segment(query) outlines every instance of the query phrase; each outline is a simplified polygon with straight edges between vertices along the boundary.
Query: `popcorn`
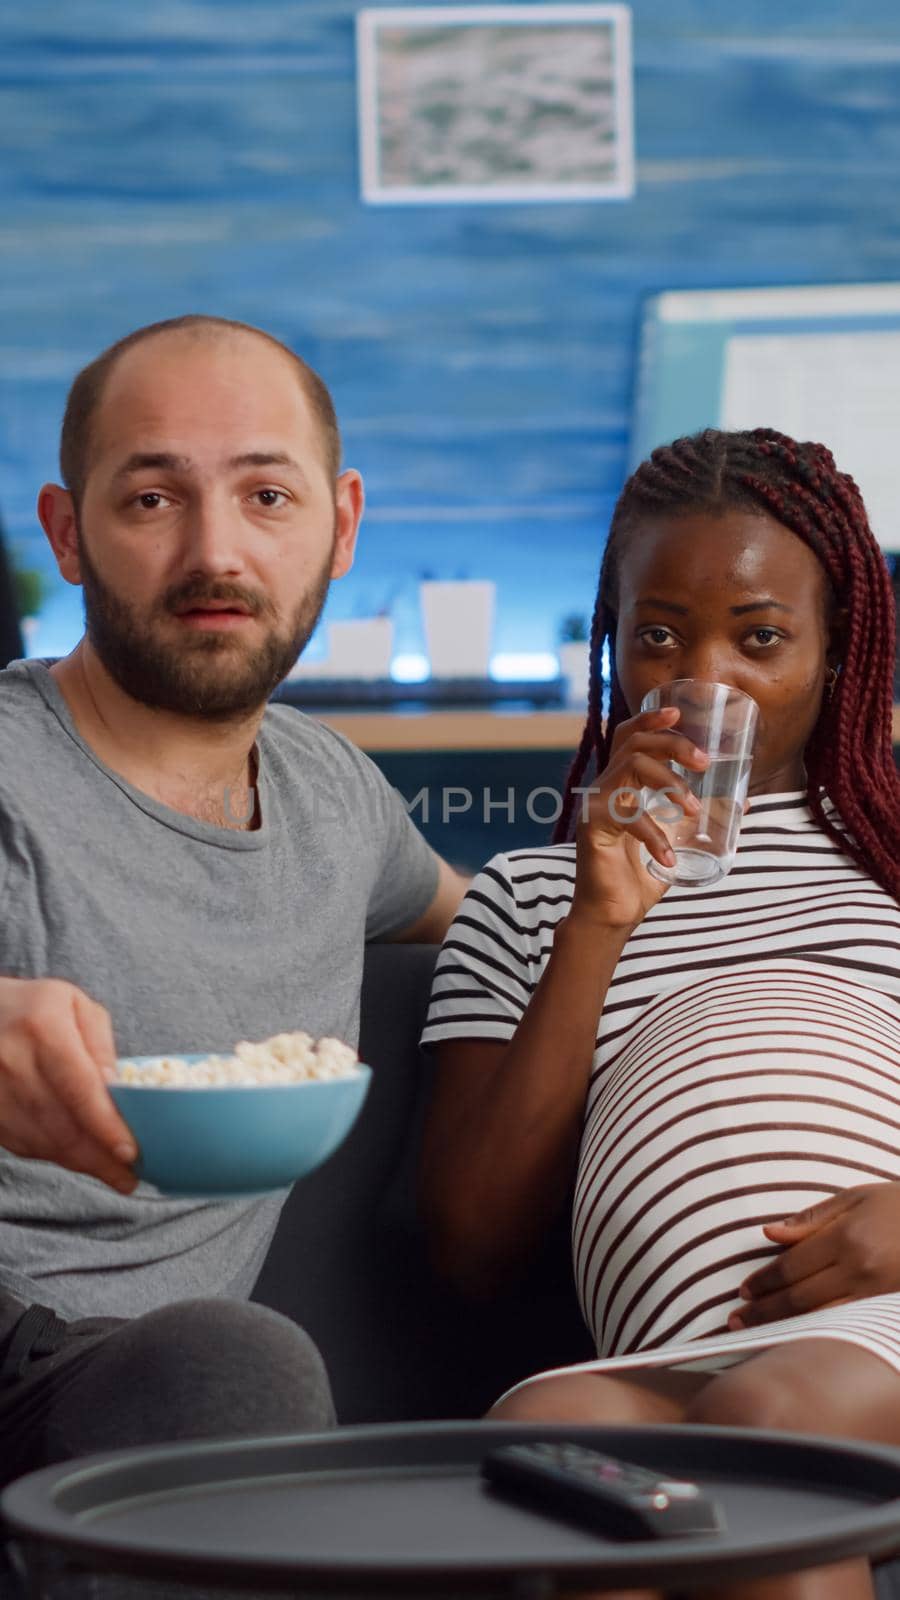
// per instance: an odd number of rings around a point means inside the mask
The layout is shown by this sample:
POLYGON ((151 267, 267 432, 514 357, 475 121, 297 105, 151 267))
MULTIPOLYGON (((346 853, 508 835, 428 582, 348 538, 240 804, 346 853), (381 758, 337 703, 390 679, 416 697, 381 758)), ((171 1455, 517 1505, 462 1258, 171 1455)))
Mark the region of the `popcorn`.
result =
POLYGON ((210 1055, 195 1064, 175 1056, 162 1056, 140 1063, 125 1059, 116 1064, 116 1079, 118 1083, 141 1087, 194 1088, 243 1086, 250 1087, 318 1081, 352 1076, 358 1073, 358 1057, 353 1049, 336 1038, 324 1037, 316 1041, 307 1032, 280 1033, 262 1042, 239 1041, 232 1056, 210 1055))

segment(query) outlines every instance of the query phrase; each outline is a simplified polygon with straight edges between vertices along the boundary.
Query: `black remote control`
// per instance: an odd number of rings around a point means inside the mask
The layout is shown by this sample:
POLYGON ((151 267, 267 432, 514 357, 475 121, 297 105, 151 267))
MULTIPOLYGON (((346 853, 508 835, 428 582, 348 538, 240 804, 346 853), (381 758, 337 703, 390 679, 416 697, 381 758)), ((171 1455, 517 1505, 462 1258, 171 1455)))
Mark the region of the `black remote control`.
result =
POLYGON ((720 1506, 694 1483, 663 1477, 651 1470, 575 1443, 541 1443, 503 1445, 488 1453, 482 1462, 482 1473, 497 1491, 529 1502, 539 1509, 565 1517, 604 1535, 620 1539, 651 1539, 716 1534, 725 1528, 720 1506))

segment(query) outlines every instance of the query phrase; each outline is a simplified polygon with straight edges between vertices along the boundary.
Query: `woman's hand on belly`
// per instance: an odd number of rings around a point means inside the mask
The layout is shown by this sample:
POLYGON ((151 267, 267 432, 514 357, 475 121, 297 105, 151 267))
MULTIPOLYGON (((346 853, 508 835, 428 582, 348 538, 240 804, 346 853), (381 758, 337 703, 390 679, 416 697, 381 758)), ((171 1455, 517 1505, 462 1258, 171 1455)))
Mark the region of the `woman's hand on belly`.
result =
POLYGON ((820 1308, 870 1296, 900 1291, 900 1182, 883 1182, 851 1187, 785 1220, 767 1225, 763 1230, 771 1241, 784 1247, 781 1254, 747 1278, 739 1291, 747 1303, 728 1317, 731 1330, 756 1326, 820 1308))

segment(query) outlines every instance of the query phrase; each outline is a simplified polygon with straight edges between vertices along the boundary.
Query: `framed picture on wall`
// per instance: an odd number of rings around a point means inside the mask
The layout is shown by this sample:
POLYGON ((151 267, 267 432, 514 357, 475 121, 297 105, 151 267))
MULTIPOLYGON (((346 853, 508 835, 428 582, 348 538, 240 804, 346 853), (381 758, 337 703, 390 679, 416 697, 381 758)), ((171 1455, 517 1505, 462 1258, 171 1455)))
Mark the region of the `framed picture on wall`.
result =
POLYGON ((358 77, 361 183, 363 198, 371 204, 594 200, 628 197, 634 190, 633 122, 629 7, 621 4, 562 4, 368 7, 357 15, 358 77))

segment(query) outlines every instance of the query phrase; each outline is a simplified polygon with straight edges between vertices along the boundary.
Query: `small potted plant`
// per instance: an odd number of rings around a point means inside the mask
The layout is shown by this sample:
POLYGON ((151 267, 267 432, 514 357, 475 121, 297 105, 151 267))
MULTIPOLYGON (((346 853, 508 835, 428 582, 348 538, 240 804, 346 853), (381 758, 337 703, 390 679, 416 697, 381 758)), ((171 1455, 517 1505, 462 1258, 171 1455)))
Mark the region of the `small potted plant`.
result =
POLYGON ((361 617, 327 623, 328 651, 328 676, 374 681, 389 678, 393 651, 393 622, 389 615, 380 614, 370 617, 361 617))
POLYGON ((394 625, 388 609, 383 608, 374 614, 327 622, 324 626, 326 651, 323 657, 320 649, 310 656, 301 655, 289 674, 291 680, 310 677, 373 681, 390 678, 393 649, 394 625))
POLYGON ((560 675, 564 679, 566 704, 575 707, 586 707, 588 696, 590 653, 589 630, 588 620, 584 614, 572 613, 562 619, 559 630, 558 656, 560 665, 560 675))
POLYGON ((45 597, 45 582, 42 572, 33 568, 21 568, 13 566, 13 580, 23 640, 27 649, 39 625, 38 616, 45 597))
POLYGON ((463 577, 453 580, 438 581, 423 572, 420 578, 419 589, 427 654, 429 659, 431 675, 436 678, 486 678, 489 674, 495 602, 495 583, 489 580, 475 580, 463 577))

